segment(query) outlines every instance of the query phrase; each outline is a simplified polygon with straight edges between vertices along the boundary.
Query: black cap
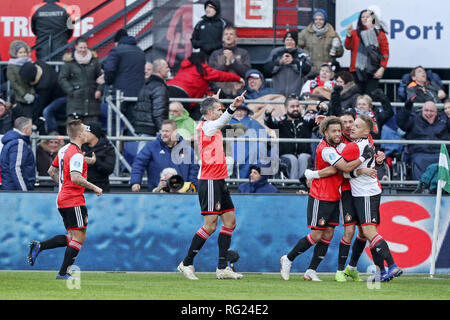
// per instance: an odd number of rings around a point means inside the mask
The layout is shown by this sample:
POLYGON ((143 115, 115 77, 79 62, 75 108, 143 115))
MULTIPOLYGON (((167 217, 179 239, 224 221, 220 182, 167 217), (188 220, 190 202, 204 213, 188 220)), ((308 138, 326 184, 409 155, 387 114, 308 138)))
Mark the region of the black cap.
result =
POLYGON ((128 34, 126 30, 124 29, 120 29, 115 33, 114 38, 114 42, 119 42, 119 40, 123 37, 128 36, 128 34))
POLYGON ((37 68, 35 64, 31 62, 27 62, 20 68, 19 73, 20 77, 26 82, 34 82, 36 78, 37 74, 37 68))
POLYGON ((86 123, 87 127, 88 125, 90 129, 90 132, 96 136, 98 138, 99 138, 105 135, 102 129, 101 123, 97 122, 89 122, 91 123, 86 123))

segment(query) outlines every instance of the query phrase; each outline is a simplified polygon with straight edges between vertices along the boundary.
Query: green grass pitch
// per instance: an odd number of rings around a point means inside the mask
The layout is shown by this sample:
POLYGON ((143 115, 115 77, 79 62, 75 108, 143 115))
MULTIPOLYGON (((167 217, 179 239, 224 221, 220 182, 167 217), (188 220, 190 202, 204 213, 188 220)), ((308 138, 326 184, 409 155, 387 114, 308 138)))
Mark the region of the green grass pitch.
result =
POLYGON ((80 288, 69 289, 65 280, 55 280, 56 272, 16 271, 1 271, 0 276, 0 300, 147 300, 312 300, 316 299, 325 300, 355 299, 362 300, 450 300, 450 275, 438 275, 431 279, 426 275, 404 275, 387 283, 379 283, 379 287, 368 287, 367 283, 348 281, 344 283, 336 283, 332 274, 318 274, 323 282, 312 282, 303 280, 302 274, 292 274, 289 281, 282 280, 279 274, 244 273, 244 278, 240 280, 217 280, 214 273, 198 273, 199 281, 192 281, 185 279, 180 273, 127 273, 105 272, 82 272, 80 279, 80 288))

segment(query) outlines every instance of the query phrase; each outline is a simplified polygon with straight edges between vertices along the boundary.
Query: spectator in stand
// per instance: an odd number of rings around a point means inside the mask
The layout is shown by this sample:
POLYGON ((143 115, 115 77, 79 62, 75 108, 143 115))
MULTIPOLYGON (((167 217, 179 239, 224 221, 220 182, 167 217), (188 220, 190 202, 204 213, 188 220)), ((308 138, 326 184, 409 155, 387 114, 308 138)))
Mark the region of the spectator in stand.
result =
POLYGON ((161 171, 160 176, 160 181, 157 187, 152 190, 153 193, 196 193, 196 188, 194 184, 190 182, 186 181, 177 173, 176 169, 172 168, 166 168, 161 171))
MULTIPOLYGON (((131 108, 131 123, 135 129, 135 133, 142 137, 155 137, 160 130, 163 122, 168 118, 169 92, 165 80, 167 78, 170 71, 168 64, 164 59, 158 59, 153 62, 153 69, 152 73, 139 93, 137 103, 131 108)), ((142 141, 138 143, 137 154, 145 145, 146 141, 142 141)))
POLYGON ((297 31, 288 31, 284 37, 284 46, 272 49, 270 54, 264 65, 266 75, 270 75, 272 79, 272 87, 285 96, 293 93, 299 95, 303 85, 303 78, 311 69, 311 60, 307 53, 303 50, 297 47, 297 43, 298 35, 297 31))
POLYGON ((268 177, 261 175, 261 168, 257 166, 251 166, 251 171, 249 177, 249 182, 243 183, 239 185, 238 189, 238 193, 279 193, 278 189, 270 183, 268 181, 268 177))
MULTIPOLYGON (((68 41, 71 37, 74 29, 72 23, 76 21, 73 15, 73 10, 67 5, 59 2, 59 0, 45 0, 38 4, 33 6, 30 13, 31 21, 31 29, 36 38, 36 56, 38 60, 42 60, 55 51, 67 45, 68 41)), ((56 61, 61 61, 64 51, 62 51, 49 60, 56 61)))
MULTIPOLYGON (((36 163, 37 171, 39 176, 49 176, 48 170, 57 154, 60 148, 64 146, 64 139, 61 137, 60 139, 56 139, 48 140, 44 139, 40 141, 36 148, 36 163)), ((50 132, 49 135, 52 136, 59 136, 59 132, 50 132)))
POLYGON ((335 66, 330 63, 323 63, 320 68, 319 74, 314 79, 306 81, 301 90, 301 96, 307 98, 313 98, 321 100, 331 100, 331 93, 333 88, 335 84, 334 77, 335 66))
POLYGON ((2 99, 0 99, 0 135, 2 135, 9 131, 13 129, 13 124, 14 122, 11 107, 11 103, 7 102, 2 99))
POLYGON ((336 73, 335 78, 335 85, 331 93, 331 101, 330 103, 332 107, 332 115, 339 116, 342 110, 353 109, 356 107, 356 102, 357 98, 361 95, 360 91, 359 86, 355 84, 353 76, 349 71, 343 70, 336 73))
POLYGON ((441 103, 444 98, 445 100, 446 94, 442 87, 437 83, 433 81, 429 81, 427 78, 427 73, 425 69, 421 66, 416 66, 411 72, 411 76, 412 82, 409 83, 406 90, 407 96, 407 100, 410 100, 414 102, 420 102, 433 101, 436 103, 441 103))
POLYGON ((147 61, 145 64, 145 73, 144 71, 145 77, 145 82, 147 82, 147 81, 151 75, 153 70, 153 64, 151 62, 147 61))
POLYGON ((192 182, 195 185, 197 185, 197 176, 199 168, 194 159, 194 152, 189 143, 177 134, 177 130, 176 123, 172 120, 165 120, 162 125, 161 134, 153 141, 149 141, 136 157, 133 163, 130 182, 131 188, 133 192, 139 192, 141 188, 141 182, 145 171, 147 171, 148 183, 148 190, 151 191, 158 186, 160 179, 160 172, 167 167, 175 168, 180 176, 186 181, 192 182), (173 163, 176 159, 177 164, 173 163))
POLYGON ((371 117, 374 123, 373 125, 373 129, 371 134, 374 139, 380 139, 382 129, 384 125, 394 114, 392 106, 389 99, 383 92, 379 87, 371 93, 371 96, 367 95, 362 95, 357 98, 355 110, 356 112, 356 116, 363 114, 365 114, 371 117), (373 106, 373 100, 381 102, 382 107, 377 107, 373 106))
MULTIPOLYGON (((300 102, 296 96, 291 96, 285 99, 286 116, 278 118, 273 117, 272 110, 269 106, 265 112, 264 120, 267 127, 279 130, 279 138, 311 138, 312 130, 315 125, 315 116, 302 117, 300 102)), ((304 173, 307 168, 311 158, 312 152, 310 143, 280 143, 280 160, 288 169, 288 177, 291 179, 298 179, 303 176, 304 173)))
POLYGON ((19 71, 22 65, 28 62, 32 62, 30 57, 31 51, 27 43, 21 40, 15 40, 10 43, 9 51, 11 58, 8 63, 7 70, 7 78, 14 93, 15 106, 14 109, 14 118, 21 116, 31 118, 33 117, 35 97, 35 92, 34 88, 20 77, 19 71))
POLYGON ((194 120, 190 117, 188 112, 184 109, 183 105, 179 102, 171 102, 169 105, 169 119, 175 121, 177 128, 177 133, 184 139, 188 141, 193 141, 194 139, 195 128, 196 124, 194 120))
POLYGON ((201 16, 201 20, 195 25, 191 40, 194 49, 198 49, 208 57, 213 51, 222 47, 222 39, 223 31, 227 26, 232 25, 227 20, 221 17, 221 10, 220 1, 216 0, 209 0, 204 3, 205 15, 201 16))
POLYGON ((446 117, 450 118, 450 98, 447 98, 444 102, 444 113, 448 116, 446 117))
MULTIPOLYGON (((238 178, 248 178, 251 171, 250 169, 252 165, 261 165, 266 162, 268 156, 267 147, 267 142, 234 142, 232 145, 232 152, 231 156, 233 157, 234 163, 238 165, 237 171, 239 171, 238 178)), ((241 138, 261 138, 268 139, 269 136, 265 128, 257 121, 251 118, 253 112, 244 104, 236 109, 231 120, 230 120, 229 125, 238 124, 244 125, 246 129, 245 134, 241 135, 235 134, 241 138)))
POLYGON ((81 119, 85 123, 98 121, 101 113, 100 106, 100 100, 103 90, 103 85, 96 84, 96 80, 102 73, 100 63, 96 52, 89 49, 86 38, 80 37, 75 40, 75 46, 73 52, 67 52, 63 57, 64 64, 59 74, 59 82, 67 97, 66 111, 67 117, 67 122, 77 118, 81 119))
MULTIPOLYGON (((45 121, 40 122, 43 114, 43 110, 53 102, 65 103, 64 100, 57 98, 64 98, 65 94, 58 82, 58 74, 53 67, 43 61, 37 61, 35 62, 27 62, 20 67, 19 74, 23 80, 33 86, 38 96, 37 103, 34 109, 32 121, 37 127, 40 134, 46 134, 45 121)), ((61 109, 59 105, 56 109, 61 109)))
POLYGON ((243 90, 246 90, 244 97, 249 100, 276 101, 280 101, 280 104, 247 103, 248 108, 253 112, 253 118, 262 124, 264 124, 264 113, 265 109, 269 106, 273 106, 273 116, 276 117, 283 116, 285 113, 285 109, 283 105, 285 97, 279 93, 276 89, 266 86, 266 81, 264 76, 259 70, 255 69, 250 69, 245 76, 245 86, 243 90))
POLYGON ((116 159, 115 149, 102 130, 100 122, 87 122, 86 125, 90 127, 90 132, 87 132, 87 139, 86 143, 82 145, 82 150, 85 155, 93 160, 93 163, 89 163, 87 173, 88 177, 88 181, 98 186, 105 192, 110 192, 110 187, 109 176, 114 170, 116 159))
MULTIPOLYGON (((214 69, 207 64, 207 57, 201 52, 197 53, 193 52, 189 58, 182 61, 180 69, 173 79, 169 80, 167 83, 169 90, 170 98, 203 98, 207 93, 211 82, 239 82, 244 83, 244 80, 238 75, 234 73, 221 71, 214 69)), ((199 120, 201 116, 198 103, 185 103, 184 106, 188 111, 194 120, 199 120)))
POLYGON ((0 156, 0 162, 2 181, 2 190, 15 190, 26 191, 34 189, 36 164, 35 166, 35 158, 31 148, 30 139, 32 132, 32 122, 30 118, 22 117, 18 117, 14 122, 14 128, 6 133, 2 138, 1 141, 3 145, 0 156))
MULTIPOLYGON (((114 36, 114 41, 116 45, 108 54, 103 65, 104 75, 104 80, 107 86, 112 86, 113 90, 121 90, 125 97, 137 97, 145 81, 145 54, 142 49, 138 46, 135 37, 129 36, 125 29, 119 29, 114 36)), ((130 122, 132 120, 131 111, 135 102, 126 101, 121 104, 121 110, 130 122)))
MULTIPOLYGON (((236 43, 237 39, 237 33, 236 28, 229 26, 224 29, 222 40, 223 42, 223 48, 214 50, 209 58, 209 65, 213 68, 222 71, 234 73, 238 75, 242 78, 244 78, 245 74, 251 67, 251 63, 250 56, 247 50, 237 47, 236 43)), ((214 93, 217 92, 220 87, 221 90, 221 98, 234 99, 242 88, 242 82, 216 82, 212 84, 214 93)))
MULTIPOLYGON (((414 70, 414 68, 412 71, 403 75, 400 82, 397 92, 397 101, 404 102, 407 100, 407 91, 409 84, 413 82, 413 80, 411 76, 414 70)), ((433 83, 441 89, 443 90, 444 86, 440 77, 438 74, 433 72, 429 69, 427 70, 426 71, 426 82, 433 83)))
POLYGON ((351 50, 351 59, 349 71, 353 73, 356 82, 360 87, 362 93, 370 93, 379 87, 379 80, 383 77, 389 58, 389 46, 385 29, 374 12, 370 10, 366 9, 361 11, 358 19, 356 31, 351 24, 347 27, 347 34, 344 45, 346 49, 351 50))
POLYGON ((316 74, 320 72, 321 65, 325 62, 331 62, 337 58, 342 56, 344 52, 340 37, 335 31, 331 24, 328 23, 327 13, 322 9, 316 9, 313 14, 313 22, 308 25, 308 27, 301 31, 298 37, 298 46, 308 52, 312 63, 311 73, 316 74))
MULTIPOLYGON (((405 108, 400 108, 397 112, 397 121, 398 127, 406 133, 405 139, 410 140, 442 140, 447 137, 450 131, 450 119, 444 113, 438 113, 436 105, 433 101, 428 101, 424 103, 421 113, 412 112, 413 103, 409 99, 405 104, 405 108)), ((429 165, 439 161, 440 145, 430 144, 413 144, 408 146, 407 151, 407 160, 412 166, 412 180, 419 180, 429 165)))

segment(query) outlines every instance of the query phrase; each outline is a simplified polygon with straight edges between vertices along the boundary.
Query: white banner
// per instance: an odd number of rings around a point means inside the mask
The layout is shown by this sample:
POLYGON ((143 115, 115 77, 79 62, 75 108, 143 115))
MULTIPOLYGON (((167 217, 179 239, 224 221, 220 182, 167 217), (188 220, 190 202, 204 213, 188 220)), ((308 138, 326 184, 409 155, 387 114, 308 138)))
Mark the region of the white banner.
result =
POLYGON ((235 26, 238 27, 267 28, 273 28, 273 1, 261 0, 234 0, 235 6, 234 10, 235 14, 235 26))
MULTIPOLYGON (((426 68, 450 68, 448 17, 450 9, 450 1, 445 0, 422 1, 418 0, 336 0, 336 29, 342 40, 345 40, 347 26, 351 23, 355 30, 360 11, 364 9, 372 9, 384 23, 388 32, 387 36, 389 44, 390 54, 387 68, 402 67, 411 68, 418 65, 422 65, 426 68)), ((338 60, 343 67, 348 67, 350 62, 350 50, 345 50, 344 56, 338 60)))

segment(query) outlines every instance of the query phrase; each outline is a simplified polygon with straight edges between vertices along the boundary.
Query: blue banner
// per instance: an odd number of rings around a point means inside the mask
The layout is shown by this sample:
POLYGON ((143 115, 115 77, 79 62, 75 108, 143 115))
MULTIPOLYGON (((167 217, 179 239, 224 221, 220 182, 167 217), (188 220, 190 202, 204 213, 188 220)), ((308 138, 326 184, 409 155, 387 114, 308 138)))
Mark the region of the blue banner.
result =
MULTIPOLYGON (((176 267, 184 257, 195 233, 203 224, 197 195, 143 194, 106 194, 100 197, 86 193, 89 222, 86 240, 75 262, 83 270, 120 271, 176 271, 176 267)), ((300 238, 309 233, 306 222, 307 195, 231 195, 236 208, 237 227, 233 234, 231 248, 239 252, 240 260, 235 264, 238 270, 244 272, 278 272, 280 268, 279 258, 290 251, 300 238)), ((30 267, 27 262, 28 244, 30 240, 45 240, 55 235, 66 233, 62 220, 56 207, 56 193, 13 193, 1 192, 0 197, 2 227, 0 231, 0 270, 56 270, 60 268, 65 248, 59 248, 45 251, 40 254, 34 267, 30 267)), ((379 232, 387 241, 397 264, 408 272, 429 273, 435 202, 435 196, 382 196, 381 221, 379 232)), ((450 268, 450 237, 448 227, 450 219, 450 197, 443 197, 440 221, 437 264, 437 272, 448 272, 450 268)), ((195 270, 211 272, 215 270, 218 258, 217 238, 221 223, 216 231, 207 241, 195 260, 195 270)), ((335 272, 337 267, 338 246, 343 233, 343 226, 338 226, 326 257, 318 268, 318 272, 335 272)), ((303 272, 307 269, 313 252, 313 247, 295 260, 292 272, 303 272)), ((367 250, 362 256, 358 266, 364 273, 372 263, 367 250)))

